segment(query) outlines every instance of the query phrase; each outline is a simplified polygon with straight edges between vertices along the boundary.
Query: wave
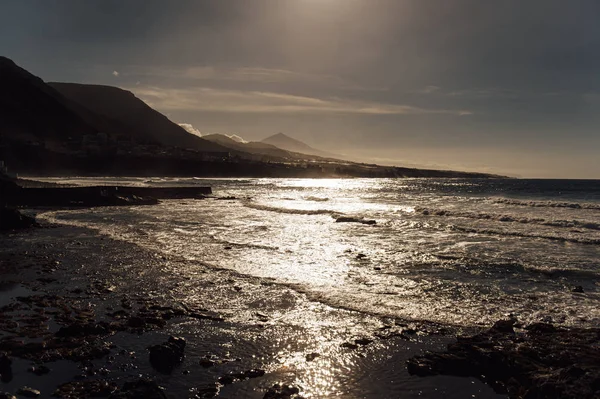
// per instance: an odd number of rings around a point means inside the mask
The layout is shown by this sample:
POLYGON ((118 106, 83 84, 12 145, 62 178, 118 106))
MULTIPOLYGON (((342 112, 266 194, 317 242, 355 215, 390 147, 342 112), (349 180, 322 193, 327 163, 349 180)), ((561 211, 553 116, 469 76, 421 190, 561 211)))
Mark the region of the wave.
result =
POLYGON ((498 214, 478 213, 457 211, 441 209, 434 209, 418 207, 414 210, 424 215, 437 216, 445 216, 484 220, 489 220, 503 222, 509 222, 525 224, 534 224, 546 226, 565 228, 580 228, 600 231, 600 223, 596 222, 577 220, 562 220, 558 219, 554 220, 550 220, 541 218, 532 218, 521 216, 502 215, 498 214))
POLYGON ((545 239, 549 240, 567 242, 590 245, 600 245, 600 238, 592 238, 574 237, 555 235, 548 234, 530 233, 519 231, 510 231, 471 227, 452 225, 446 226, 451 230, 477 234, 494 235, 516 237, 545 239))
POLYGON ((526 272, 545 276, 549 278, 560 277, 567 277, 580 280, 590 280, 597 279, 600 275, 600 271, 596 270, 583 269, 575 267, 565 267, 555 266, 549 267, 545 265, 528 264, 520 260, 512 259, 493 259, 475 257, 471 256, 447 254, 435 254, 434 256, 442 262, 448 262, 458 264, 477 269, 488 268, 497 273, 501 273, 505 272, 518 274, 526 272))
POLYGON ((329 201, 329 198, 325 197, 309 196, 303 197, 305 198, 303 199, 307 201, 320 202, 325 202, 329 201))
POLYGON ((543 207, 560 208, 583 209, 596 210, 600 210, 600 204, 590 203, 565 202, 545 201, 526 201, 513 199, 501 198, 490 198, 495 203, 511 205, 519 206, 534 207, 543 207))
POLYGON ((215 243, 223 244, 224 246, 235 247, 246 248, 266 250, 274 251, 278 251, 280 248, 276 246, 262 245, 261 244, 243 243, 229 241, 211 236, 211 237, 215 243))
POLYGON ((249 202, 245 202, 244 206, 248 208, 259 210, 279 213, 286 214, 311 215, 329 215, 335 218, 344 214, 333 210, 325 209, 298 209, 284 208, 265 205, 258 204, 249 202))

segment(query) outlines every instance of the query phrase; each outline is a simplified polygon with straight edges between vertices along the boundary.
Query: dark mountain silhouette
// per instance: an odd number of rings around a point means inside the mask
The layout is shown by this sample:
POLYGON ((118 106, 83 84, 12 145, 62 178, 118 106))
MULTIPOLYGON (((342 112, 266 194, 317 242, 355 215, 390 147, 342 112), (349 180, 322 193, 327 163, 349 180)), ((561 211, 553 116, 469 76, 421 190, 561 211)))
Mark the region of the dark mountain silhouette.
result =
POLYGON ((263 143, 269 144, 288 151, 304 154, 315 155, 321 157, 328 158, 332 158, 336 157, 335 155, 316 149, 300 141, 290 137, 282 133, 278 133, 260 141, 263 143))
POLYGON ((0 125, 1 137, 5 139, 18 138, 24 141, 62 141, 67 140, 71 137, 97 133, 98 129, 89 123, 77 111, 76 106, 57 91, 43 82, 42 80, 16 65, 12 60, 0 56, 0 125))
POLYGON ((284 159, 289 158, 296 158, 290 152, 269 144, 261 142, 241 142, 222 134, 212 134, 201 136, 205 139, 219 144, 229 148, 253 154, 276 157, 284 159))
POLYGON ((335 160, 332 156, 280 133, 261 142, 242 143, 222 135, 215 135, 207 140, 190 133, 147 105, 130 92, 115 87, 65 83, 47 83, 23 69, 7 58, 0 57, 0 157, 12 171, 20 173, 57 175, 172 176, 333 177, 491 177, 485 174, 386 167, 335 160))
POLYGON ((104 133, 131 137, 140 142, 151 142, 169 146, 211 152, 228 150, 219 145, 191 134, 181 127, 150 107, 131 92, 118 88, 109 86, 51 82, 47 84, 55 89, 68 99, 81 105, 96 114, 104 117, 106 122, 101 127, 109 130, 104 133))

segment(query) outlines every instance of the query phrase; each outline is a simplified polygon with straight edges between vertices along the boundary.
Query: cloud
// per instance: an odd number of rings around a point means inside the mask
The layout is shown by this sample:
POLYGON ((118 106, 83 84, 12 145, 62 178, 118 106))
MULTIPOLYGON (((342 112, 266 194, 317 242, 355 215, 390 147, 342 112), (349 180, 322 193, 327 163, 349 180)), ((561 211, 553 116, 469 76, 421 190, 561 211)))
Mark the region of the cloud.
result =
POLYGON ((379 87, 365 86, 349 81, 338 76, 327 74, 323 74, 305 73, 282 69, 265 68, 255 67, 239 67, 235 68, 227 67, 201 66, 176 69, 150 68, 144 67, 136 68, 139 75, 164 78, 182 78, 188 80, 220 82, 254 83, 261 84, 267 84, 271 83, 284 84, 313 84, 323 87, 337 88, 343 90, 366 91, 384 91, 388 88, 379 87))
POLYGON ((202 135, 202 134, 198 129, 194 128, 192 124, 186 123, 179 123, 177 124, 190 133, 201 137, 202 135))
POLYGON ((181 111, 223 112, 240 113, 274 113, 297 114, 348 114, 383 115, 438 114, 444 114, 461 116, 473 114, 468 110, 455 110, 422 108, 409 105, 369 102, 335 98, 325 99, 270 92, 230 90, 215 89, 202 87, 185 89, 163 89, 156 87, 139 87, 129 88, 139 97, 159 110, 168 111, 176 110, 181 111))
POLYGON ((249 141, 247 141, 240 136, 235 134, 231 134, 231 135, 226 134, 226 136, 235 141, 241 143, 246 143, 249 141))
POLYGON ((118 71, 114 70, 112 73, 113 76, 118 77, 120 75, 118 71))

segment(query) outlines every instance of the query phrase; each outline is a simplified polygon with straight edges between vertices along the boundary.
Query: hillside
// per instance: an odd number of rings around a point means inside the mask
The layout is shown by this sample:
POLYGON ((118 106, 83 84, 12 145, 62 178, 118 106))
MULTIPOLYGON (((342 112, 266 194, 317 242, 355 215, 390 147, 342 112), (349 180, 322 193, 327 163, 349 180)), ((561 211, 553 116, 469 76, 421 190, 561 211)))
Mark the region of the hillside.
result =
POLYGON ((243 142, 237 141, 223 134, 211 134, 203 136, 204 139, 214 142, 229 148, 253 154, 284 159, 289 159, 293 158, 291 153, 275 146, 261 142, 243 142))
POLYGON ((281 133, 259 142, 243 143, 222 135, 214 135, 204 138, 191 134, 129 92, 115 87, 68 83, 47 83, 23 69, 7 58, 0 57, 0 160, 4 161, 11 172, 39 175, 169 176, 278 177, 492 177, 484 174, 386 167, 335 160, 332 156, 281 133))
POLYGON ((131 92, 118 88, 109 86, 51 82, 47 84, 55 89, 68 99, 83 106, 94 113, 103 116, 109 123, 104 127, 112 130, 108 134, 115 133, 121 136, 131 137, 140 142, 151 142, 173 147, 186 148, 209 152, 229 151, 222 146, 189 133, 162 114, 150 107, 131 92))
POLYGON ((288 151, 304 154, 314 155, 319 157, 332 158, 336 157, 336 156, 314 148, 300 141, 290 137, 282 133, 278 133, 260 141, 263 143, 269 144, 288 151))
POLYGON ((12 60, 0 56, 0 124, 1 138, 6 139, 18 138, 24 141, 33 142, 45 141, 50 142, 59 142, 67 140, 71 137, 97 133, 98 129, 86 121, 77 111, 75 106, 55 89, 45 84, 42 80, 16 65, 12 60))

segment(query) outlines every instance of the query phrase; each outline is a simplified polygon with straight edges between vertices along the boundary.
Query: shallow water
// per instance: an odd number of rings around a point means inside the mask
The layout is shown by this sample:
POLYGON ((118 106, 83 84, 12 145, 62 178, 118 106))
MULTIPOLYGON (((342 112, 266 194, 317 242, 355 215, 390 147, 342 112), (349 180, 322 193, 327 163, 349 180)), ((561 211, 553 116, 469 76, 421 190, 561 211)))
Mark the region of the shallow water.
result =
MULTIPOLYGON (((106 234, 169 254, 174 254, 196 262, 286 284, 320 302, 372 314, 469 326, 489 325, 499 318, 514 315, 524 322, 549 321, 560 324, 589 326, 600 324, 600 181, 405 179, 160 179, 71 179, 72 184, 111 183, 145 185, 211 185, 216 197, 204 200, 164 201, 159 206, 111 208, 50 212, 43 216, 50 220, 97 228, 106 234), (377 221, 375 225, 335 222, 341 216, 377 221), (574 286, 583 286, 584 293, 570 292, 574 286), (217 198, 230 196, 237 198, 226 200, 217 198)), ((194 275, 193 265, 189 270, 176 270, 172 272, 194 275)))

